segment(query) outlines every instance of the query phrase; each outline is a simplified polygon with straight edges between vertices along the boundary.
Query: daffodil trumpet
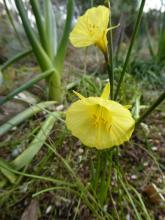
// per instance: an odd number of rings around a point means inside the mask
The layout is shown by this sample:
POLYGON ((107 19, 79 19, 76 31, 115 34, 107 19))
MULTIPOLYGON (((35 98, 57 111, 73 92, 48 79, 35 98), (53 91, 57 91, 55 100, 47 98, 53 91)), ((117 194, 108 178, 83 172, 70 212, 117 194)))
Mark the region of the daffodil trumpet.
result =
POLYGON ((84 15, 83 15, 79 17, 75 26, 70 34, 69 38, 73 46, 79 48, 83 47, 87 47, 91 45, 94 45, 99 48, 102 52, 104 56, 106 65, 107 65, 107 69, 111 86, 111 98, 113 98, 113 69, 112 48, 112 42, 111 38, 109 41, 110 47, 110 51, 108 50, 108 46, 107 33, 112 30, 118 27, 120 25, 119 24, 115 26, 111 26, 111 14, 110 7, 100 6, 96 7, 93 7, 87 10, 84 15))
POLYGON ((70 40, 73 46, 78 48, 85 47, 92 45, 94 45, 98 47, 103 53, 107 63, 108 59, 108 49, 107 32, 111 30, 118 27, 118 25, 111 27, 108 28, 110 15, 110 9, 104 6, 100 6, 96 7, 93 7, 87 10, 84 15, 83 15, 79 17, 75 26, 70 34, 70 40))
POLYGON ((113 147, 114 146, 118 146, 129 140, 133 132, 134 128, 135 122, 127 106, 123 106, 117 102, 109 100, 110 90, 110 84, 108 83, 105 87, 100 97, 90 97, 86 98, 77 92, 73 92, 81 99, 72 104, 69 108, 66 113, 66 123, 67 127, 72 133, 76 137, 86 146, 100 150, 113 147))

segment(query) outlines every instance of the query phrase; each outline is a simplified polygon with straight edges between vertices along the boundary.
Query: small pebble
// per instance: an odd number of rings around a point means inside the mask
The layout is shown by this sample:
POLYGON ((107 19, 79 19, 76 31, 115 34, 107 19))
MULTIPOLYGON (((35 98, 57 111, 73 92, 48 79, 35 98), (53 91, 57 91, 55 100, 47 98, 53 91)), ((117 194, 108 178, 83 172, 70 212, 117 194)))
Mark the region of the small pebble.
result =
POLYGON ((157 151, 157 147, 152 147, 153 152, 154 151, 157 151))
POLYGON ((17 148, 13 150, 12 153, 12 157, 14 157, 18 156, 21 151, 20 148, 17 148))
POLYGON ((58 105, 56 108, 57 111, 60 111, 64 109, 64 105, 58 105))
POLYGON ((144 162, 143 164, 146 168, 147 167, 149 163, 148 162, 144 162))
POLYGON ((137 177, 136 175, 132 175, 131 178, 132 179, 134 180, 138 178, 137 177))
POLYGON ((52 211, 52 206, 50 206, 52 205, 48 206, 46 210, 46 214, 50 213, 51 209, 52 211))

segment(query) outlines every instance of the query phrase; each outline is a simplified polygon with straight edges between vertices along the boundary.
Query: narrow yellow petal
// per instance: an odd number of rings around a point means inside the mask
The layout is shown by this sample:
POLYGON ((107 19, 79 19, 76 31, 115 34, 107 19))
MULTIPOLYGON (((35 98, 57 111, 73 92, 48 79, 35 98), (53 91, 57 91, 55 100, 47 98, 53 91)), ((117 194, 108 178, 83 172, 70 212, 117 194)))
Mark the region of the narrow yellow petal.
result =
POLYGON ((103 90, 102 95, 101 93, 101 98, 105 99, 109 99, 110 91, 110 83, 107 83, 103 90))
POLYGON ((132 105, 125 105, 124 107, 127 109, 131 109, 132 107, 132 105))
POLYGON ((82 99, 86 98, 79 93, 73 90, 73 93, 81 99, 82 99))

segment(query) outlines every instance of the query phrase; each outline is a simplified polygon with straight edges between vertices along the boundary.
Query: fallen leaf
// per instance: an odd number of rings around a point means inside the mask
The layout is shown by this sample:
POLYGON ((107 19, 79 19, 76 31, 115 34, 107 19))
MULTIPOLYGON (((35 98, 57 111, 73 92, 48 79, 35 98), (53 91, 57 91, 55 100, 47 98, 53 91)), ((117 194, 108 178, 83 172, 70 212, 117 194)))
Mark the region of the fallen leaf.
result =
POLYGON ((26 208, 21 217, 21 220, 38 220, 39 206, 37 201, 36 200, 32 200, 30 203, 30 205, 26 208))
POLYGON ((158 204, 163 203, 165 202, 165 198, 164 197, 160 192, 160 191, 155 184, 153 184, 153 183, 149 185, 144 188, 144 191, 147 195, 151 202, 156 204, 156 203, 158 204))

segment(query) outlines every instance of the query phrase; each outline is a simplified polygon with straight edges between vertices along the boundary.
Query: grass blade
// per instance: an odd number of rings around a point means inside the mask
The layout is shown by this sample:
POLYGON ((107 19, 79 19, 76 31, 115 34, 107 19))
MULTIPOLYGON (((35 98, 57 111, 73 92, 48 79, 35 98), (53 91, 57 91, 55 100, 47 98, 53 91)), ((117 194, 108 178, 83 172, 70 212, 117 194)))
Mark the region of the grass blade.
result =
POLYGON ((131 203, 132 207, 133 208, 137 218, 137 220, 142 220, 142 219, 136 207, 131 195, 128 190, 126 185, 124 183, 121 176, 119 176, 119 180, 121 184, 122 188, 123 188, 127 196, 130 203, 131 203))
POLYGON ((2 173, 12 184, 15 183, 17 177, 16 176, 16 175, 9 171, 7 168, 12 168, 10 164, 7 163, 7 162, 0 158, 0 170, 2 173))
POLYGON ((7 61, 0 67, 0 70, 3 71, 9 66, 14 63, 23 58, 27 56, 33 52, 32 49, 28 49, 18 54, 7 61))
POLYGON ((141 20, 143 12, 143 10, 145 3, 146 0, 141 0, 141 3, 138 15, 135 26, 131 40, 129 48, 127 54, 124 65, 123 69, 121 73, 119 81, 117 87, 116 92, 114 97, 115 101, 117 99, 120 88, 123 81, 124 76, 126 71, 127 66, 129 62, 130 57, 132 50, 135 40, 139 27, 141 20))
POLYGON ((136 121, 136 125, 140 124, 149 114, 151 114, 152 111, 163 101, 164 101, 165 97, 165 92, 163 92, 158 98, 150 107, 145 113, 144 111, 144 114, 136 121))
POLYGON ((140 194, 134 187, 130 186, 132 190, 136 195, 139 200, 140 203, 142 208, 147 220, 151 220, 151 217, 150 217, 148 212, 146 208, 142 198, 140 194))
POLYGON ((5 123, 1 126, 0 127, 0 136, 4 135, 7 132, 13 127, 17 126, 18 125, 22 122, 28 118, 41 111, 45 108, 46 108, 51 105, 55 103, 54 101, 47 101, 49 102, 44 102, 37 104, 34 106, 32 106, 24 111, 18 114, 11 119, 7 122, 5 123))

